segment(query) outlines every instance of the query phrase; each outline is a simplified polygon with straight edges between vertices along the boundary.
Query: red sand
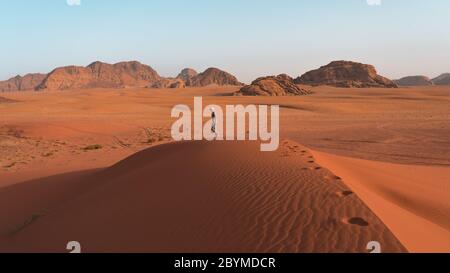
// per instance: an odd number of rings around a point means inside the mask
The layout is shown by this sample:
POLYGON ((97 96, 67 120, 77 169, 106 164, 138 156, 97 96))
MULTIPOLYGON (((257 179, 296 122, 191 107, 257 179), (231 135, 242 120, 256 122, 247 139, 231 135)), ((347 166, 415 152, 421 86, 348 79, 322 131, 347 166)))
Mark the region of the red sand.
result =
POLYGON ((271 153, 259 152, 259 142, 197 142, 175 143, 158 146, 138 153, 107 169, 91 172, 70 174, 28 182, 0 189, 0 214, 4 216, 0 221, 0 252, 64 252, 68 241, 79 241, 84 252, 367 252, 366 246, 369 241, 380 241, 385 252, 405 252, 404 248, 379 219, 336 177, 316 164, 311 156, 303 147, 293 142, 285 141, 279 151, 271 153))
POLYGON ((397 238, 411 252, 449 252, 449 201, 450 127, 450 88, 437 86, 391 89, 344 89, 328 87, 314 87, 312 95, 296 97, 233 97, 236 87, 189 88, 180 90, 124 89, 71 90, 66 92, 26 92, 4 93, 0 107, 0 251, 65 251, 65 238, 87 240, 84 250, 97 252, 104 251, 272 251, 336 252, 345 251, 364 252, 367 239, 381 240, 384 251, 406 251, 398 243, 397 238), (277 104, 281 106, 281 137, 291 139, 314 150, 326 153, 318 156, 321 165, 307 162, 313 159, 260 154, 240 146, 211 148, 210 144, 186 148, 185 152, 166 157, 162 155, 178 146, 167 146, 159 152, 147 148, 170 141, 170 109, 177 104, 192 105, 193 96, 202 96, 205 104, 277 104), (103 180, 96 173, 115 173, 117 166, 110 166, 128 157, 137 158, 144 154, 161 159, 171 157, 170 162, 141 157, 144 165, 154 167, 137 170, 130 164, 126 178, 121 177, 103 180), (175 211, 179 206, 187 209, 208 208, 196 215, 175 211), (211 183, 214 172, 224 174, 216 183, 211 183), (226 196, 227 208, 236 215, 231 218, 222 205, 226 196), (184 159, 204 158, 180 167, 184 159), (245 193, 232 191, 233 186, 246 189, 245 193), (174 194, 180 188, 193 195, 174 194), (171 222, 168 218, 173 214, 180 220, 171 222), (204 226, 193 225, 192 219, 200 221, 204 226), (193 190, 208 197, 195 197, 193 190), (189 235, 189 239, 179 240, 182 234, 189 235), (276 217, 270 222, 263 214, 276 217), (272 192, 258 199, 259 193, 272 192), (367 227, 346 224, 363 224, 369 222, 367 227), (207 237, 199 238, 196 229, 207 237), (140 181, 139 175, 152 180, 140 181), (209 210, 209 206, 220 213, 214 214, 209 210), (100 149, 86 149, 99 144, 100 149), (156 207, 149 200, 159 200, 156 207), (185 225, 189 230, 174 227, 185 225), (392 165, 384 162, 410 165, 392 165), (152 241, 160 242, 150 247, 152 241), (266 200, 277 200, 275 204, 266 200), (380 218, 375 217, 368 207, 380 218))
POLYGON ((314 151, 313 153, 319 163, 323 165, 344 179, 346 183, 390 229, 410 252, 450 252, 450 168, 393 164, 350 158, 314 151))

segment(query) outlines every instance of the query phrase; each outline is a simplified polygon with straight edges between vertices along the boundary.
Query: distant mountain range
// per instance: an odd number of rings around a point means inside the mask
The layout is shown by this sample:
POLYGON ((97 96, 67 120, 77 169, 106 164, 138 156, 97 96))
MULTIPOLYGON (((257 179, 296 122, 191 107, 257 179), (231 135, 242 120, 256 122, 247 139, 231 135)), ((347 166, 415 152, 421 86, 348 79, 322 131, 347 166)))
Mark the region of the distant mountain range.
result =
POLYGON ((236 77, 228 73, 217 68, 207 68, 203 73, 198 73, 194 70, 190 68, 186 68, 181 71, 179 75, 175 78, 163 78, 149 85, 150 88, 172 88, 195 87, 200 87, 214 85, 225 86, 223 85, 238 86, 244 85, 238 81, 236 77))
MULTIPOLYGON (((85 67, 79 66, 67 66, 57 68, 47 74, 28 74, 24 76, 17 76, 5 81, 0 81, 0 92, 31 90, 57 90, 99 88, 119 88, 136 87, 159 88, 173 88, 200 87, 212 85, 224 86, 222 85, 244 86, 237 78, 229 73, 217 68, 209 68, 198 74, 194 69, 188 68, 184 69, 174 78, 161 77, 152 67, 136 61, 122 62, 112 64, 96 61, 85 67)), ((410 76, 394 81, 377 74, 375 67, 371 65, 348 61, 334 61, 329 64, 308 72, 294 79, 286 75, 272 76, 260 78, 253 82, 251 87, 247 86, 242 90, 241 94, 277 95, 290 94, 304 94, 304 91, 293 88, 292 84, 316 86, 325 85, 346 88, 368 88, 372 87, 395 88, 399 86, 415 86, 450 85, 450 73, 443 74, 433 79, 422 76, 410 76)))
POLYGON ((216 68, 210 68, 199 74, 192 69, 184 69, 176 79, 162 77, 151 67, 136 61, 122 62, 114 64, 110 64, 97 61, 85 67, 79 66, 71 66, 59 67, 47 74, 28 74, 24 76, 17 76, 5 81, 0 81, 0 92, 32 90, 60 90, 75 89, 98 88, 116 88, 139 87, 166 88, 199 87, 211 85, 243 85, 234 76, 226 72, 216 68))

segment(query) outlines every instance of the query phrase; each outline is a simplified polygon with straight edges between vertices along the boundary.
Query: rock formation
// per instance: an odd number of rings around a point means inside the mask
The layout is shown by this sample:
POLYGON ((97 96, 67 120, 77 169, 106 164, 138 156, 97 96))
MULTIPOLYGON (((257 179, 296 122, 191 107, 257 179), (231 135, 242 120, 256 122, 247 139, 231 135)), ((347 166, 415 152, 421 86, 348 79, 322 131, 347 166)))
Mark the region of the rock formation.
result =
POLYGON ((284 74, 280 74, 282 75, 274 76, 262 77, 257 79, 250 85, 245 86, 235 95, 256 96, 292 96, 305 95, 310 94, 310 92, 301 88, 295 84, 293 79, 289 76, 284 74))
POLYGON ((180 79, 184 81, 187 86, 190 86, 192 78, 193 78, 199 74, 193 69, 189 68, 184 68, 177 77, 177 79, 180 79))
POLYGON ((296 84, 303 84, 315 86, 322 85, 327 85, 339 87, 352 88, 380 87, 389 88, 396 88, 397 86, 394 82, 384 77, 378 75, 374 66, 348 61, 334 61, 327 65, 315 70, 306 73, 294 80, 296 84))
POLYGON ((41 74, 35 73, 37 74, 28 74, 22 77, 23 76, 17 76, 8 80, 4 81, 0 81, 0 92, 20 91, 31 90, 35 89, 44 79, 46 76, 45 74, 41 74))
POLYGON ((395 81, 393 82, 399 86, 428 86, 433 85, 433 83, 428 77, 424 76, 408 76, 395 81))
POLYGON ((436 85, 450 85, 450 73, 445 73, 433 79, 432 78, 432 82, 436 85))
POLYGON ((100 62, 94 62, 86 67, 74 66, 70 66, 58 68, 49 73, 47 76, 37 88, 39 90, 60 90, 86 88, 113 88, 136 87, 144 87, 161 79, 155 70, 148 66, 135 61, 130 62, 121 62, 113 65, 100 62))
POLYGON ((162 78, 158 81, 151 84, 147 87, 154 88, 173 88, 196 87, 203 87, 212 85, 223 86, 228 85, 239 86, 244 85, 238 81, 236 77, 226 72, 216 68, 209 68, 202 73, 198 74, 195 70, 188 68, 182 70, 176 78, 162 78))
POLYGON ((134 61, 111 64, 96 61, 85 67, 81 66, 68 66, 56 68, 48 74, 29 74, 23 77, 17 76, 6 81, 0 81, 0 92, 24 90, 61 90, 74 89, 97 88, 118 88, 135 87, 168 88, 201 87, 211 85, 235 85, 239 86, 243 85, 232 75, 216 68, 209 68, 204 72, 199 74, 194 70, 189 68, 183 69, 176 78, 164 78, 159 76, 157 72, 147 65, 134 61))
POLYGON ((225 85, 242 86, 243 84, 238 81, 236 77, 226 72, 216 68, 209 68, 201 73, 191 78, 190 82, 187 86, 198 87, 202 87, 212 85, 217 85, 221 86, 225 85))
POLYGON ((150 88, 168 88, 172 89, 181 88, 185 88, 186 86, 186 84, 184 80, 177 78, 164 78, 160 80, 153 83, 148 86, 150 88))

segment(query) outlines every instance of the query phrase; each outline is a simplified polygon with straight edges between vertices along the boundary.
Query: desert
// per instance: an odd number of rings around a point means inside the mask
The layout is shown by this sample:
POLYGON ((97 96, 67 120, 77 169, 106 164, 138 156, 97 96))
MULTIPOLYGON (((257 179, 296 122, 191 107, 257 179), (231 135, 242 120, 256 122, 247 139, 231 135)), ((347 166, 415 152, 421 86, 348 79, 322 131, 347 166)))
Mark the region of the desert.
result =
POLYGON ((2 93, 0 105, 0 252, 66 252, 67 241, 78 240, 86 252, 252 252, 257 253, 284 252, 367 252, 367 244, 372 241, 380 242, 383 252, 450 252, 450 142, 450 90, 448 86, 430 86, 401 88, 342 88, 325 85, 314 86, 298 85, 299 90, 309 91, 299 96, 235 96, 243 87, 233 79, 233 85, 174 88, 150 88, 146 86, 119 88, 90 88, 2 93), (259 141, 191 141, 173 142, 170 131, 174 120, 169 114, 174 105, 185 104, 193 108, 194 97, 203 97, 204 105, 280 105, 280 148, 273 152, 261 152, 259 141))

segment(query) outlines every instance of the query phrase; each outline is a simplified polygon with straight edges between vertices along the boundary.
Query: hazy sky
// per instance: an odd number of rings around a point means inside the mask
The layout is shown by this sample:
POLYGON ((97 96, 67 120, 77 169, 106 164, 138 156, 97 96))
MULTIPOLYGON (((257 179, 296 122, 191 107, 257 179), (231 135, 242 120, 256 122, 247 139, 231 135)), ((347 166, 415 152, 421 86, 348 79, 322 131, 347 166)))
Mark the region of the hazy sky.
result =
POLYGON ((241 81, 248 82, 259 76, 284 73, 296 76, 334 60, 346 59, 374 64, 382 75, 392 78, 421 74, 433 77, 444 72, 450 72, 450 1, 446 0, 228 0, 13 0, 0 0, 0 80, 29 72, 48 72, 55 67, 72 64, 85 66, 96 60, 113 63, 124 60, 138 60, 150 65, 164 76, 175 76, 183 67, 191 67, 200 71, 212 65, 234 73, 241 81))

